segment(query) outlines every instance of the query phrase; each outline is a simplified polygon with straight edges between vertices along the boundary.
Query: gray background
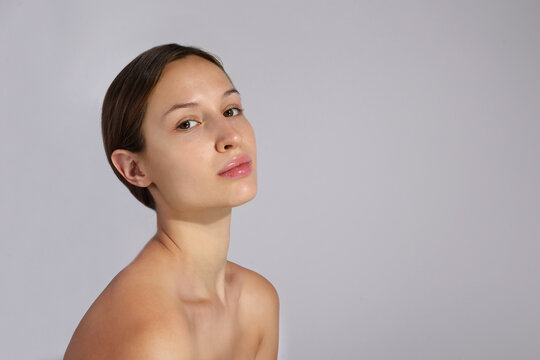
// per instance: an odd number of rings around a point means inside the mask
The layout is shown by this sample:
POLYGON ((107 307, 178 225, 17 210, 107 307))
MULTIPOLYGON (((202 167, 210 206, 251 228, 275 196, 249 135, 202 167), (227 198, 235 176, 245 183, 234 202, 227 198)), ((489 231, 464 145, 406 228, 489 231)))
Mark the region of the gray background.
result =
POLYGON ((199 46, 219 55, 243 96, 246 113, 255 128, 258 143, 259 193, 252 202, 234 209, 230 259, 263 274, 274 283, 281 296, 281 359, 540 359, 540 4, 536 1, 291 1, 287 2, 221 1, 86 2, 1 0, 0 7, 0 72, 1 235, 0 359, 59 359, 80 319, 101 290, 137 253, 155 231, 155 214, 140 205, 116 179, 104 156, 100 131, 100 105, 111 79, 134 57, 151 46, 171 42, 199 46))

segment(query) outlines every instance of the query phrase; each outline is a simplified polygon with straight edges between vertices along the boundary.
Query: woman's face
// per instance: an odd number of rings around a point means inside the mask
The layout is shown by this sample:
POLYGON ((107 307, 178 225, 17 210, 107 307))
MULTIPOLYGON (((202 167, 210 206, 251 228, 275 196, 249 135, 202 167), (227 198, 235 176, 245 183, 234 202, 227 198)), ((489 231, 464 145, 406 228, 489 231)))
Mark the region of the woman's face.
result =
POLYGON ((196 56, 189 56, 169 63, 165 68, 161 77, 149 97, 146 114, 142 125, 145 147, 141 155, 141 159, 144 171, 151 181, 149 189, 156 202, 157 210, 165 207, 168 211, 179 212, 212 208, 228 208, 240 205, 254 198, 257 191, 256 164, 256 144, 253 129, 241 111, 242 106, 240 97, 224 72, 211 62, 196 56), (245 154, 251 158, 251 173, 238 177, 227 177, 219 176, 220 171, 233 160, 245 154))

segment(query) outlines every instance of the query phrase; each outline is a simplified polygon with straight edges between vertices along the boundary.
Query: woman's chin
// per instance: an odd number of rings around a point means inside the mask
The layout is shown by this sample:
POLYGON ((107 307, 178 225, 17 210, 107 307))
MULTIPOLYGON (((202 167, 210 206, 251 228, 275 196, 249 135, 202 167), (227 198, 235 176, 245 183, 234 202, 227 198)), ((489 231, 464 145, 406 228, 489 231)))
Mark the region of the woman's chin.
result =
POLYGON ((236 207, 244 204, 252 200, 256 197, 257 191, 257 187, 255 186, 256 187, 247 188, 243 189, 242 193, 237 196, 236 195, 234 199, 231 199, 231 207, 236 207))

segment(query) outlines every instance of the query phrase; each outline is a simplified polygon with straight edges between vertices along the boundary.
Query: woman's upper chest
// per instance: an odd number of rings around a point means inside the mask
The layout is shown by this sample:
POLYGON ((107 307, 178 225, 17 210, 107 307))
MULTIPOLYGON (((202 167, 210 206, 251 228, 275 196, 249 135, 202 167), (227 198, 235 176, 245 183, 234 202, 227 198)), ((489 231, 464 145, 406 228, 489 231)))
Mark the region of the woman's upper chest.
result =
POLYGON ((226 302, 208 302, 184 304, 186 317, 192 332, 198 358, 203 359, 254 359, 259 345, 260 335, 255 319, 250 317, 250 312, 242 298, 241 288, 237 286, 232 286, 227 289, 226 302))

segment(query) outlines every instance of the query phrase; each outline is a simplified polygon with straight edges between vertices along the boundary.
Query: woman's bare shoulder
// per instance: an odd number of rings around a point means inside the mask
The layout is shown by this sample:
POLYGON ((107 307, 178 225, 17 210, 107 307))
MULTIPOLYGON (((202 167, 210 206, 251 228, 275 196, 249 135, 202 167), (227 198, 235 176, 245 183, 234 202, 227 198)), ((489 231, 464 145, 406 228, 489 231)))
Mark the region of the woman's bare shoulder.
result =
POLYGON ((238 280, 243 291, 241 292, 249 298, 257 298, 261 297, 273 302, 279 302, 279 299, 277 291, 271 282, 259 273, 239 265, 228 260, 229 273, 238 280))
POLYGON ((277 290, 270 281, 260 274, 256 272, 229 261, 230 273, 237 278, 241 290, 239 301, 247 316, 251 319, 257 319, 259 324, 264 328, 269 322, 273 322, 279 315, 279 296, 277 290))
POLYGON ((64 359, 89 359, 128 358, 133 359, 146 358, 158 358, 162 359, 175 358, 182 354, 189 353, 190 345, 189 340, 189 325, 184 314, 167 287, 152 281, 152 276, 139 269, 128 266, 115 277, 97 298, 84 316, 76 330, 68 346, 64 359))
POLYGON ((278 293, 270 281, 256 272, 243 267, 235 263, 229 262, 232 276, 237 276, 241 287, 241 292, 240 301, 244 316, 244 320, 250 327, 254 326, 259 338, 258 343, 257 358, 276 359, 277 357, 279 334, 279 298, 278 293))

